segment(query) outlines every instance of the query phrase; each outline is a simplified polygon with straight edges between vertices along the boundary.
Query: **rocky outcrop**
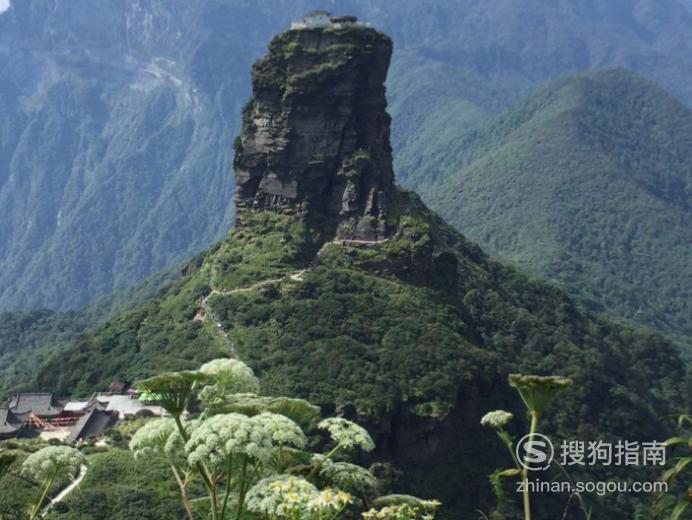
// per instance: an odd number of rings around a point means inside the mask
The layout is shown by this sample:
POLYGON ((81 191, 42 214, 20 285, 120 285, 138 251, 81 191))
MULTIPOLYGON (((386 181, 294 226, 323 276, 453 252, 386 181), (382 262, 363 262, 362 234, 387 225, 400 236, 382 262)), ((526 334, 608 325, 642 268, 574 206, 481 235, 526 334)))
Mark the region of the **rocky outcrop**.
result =
POLYGON ((253 97, 244 110, 242 132, 235 145, 236 202, 238 210, 290 212, 303 216, 324 235, 343 239, 368 240, 382 239, 392 231, 387 224, 387 210, 395 192, 390 141, 390 116, 386 113, 385 82, 393 45, 388 37, 368 27, 354 25, 340 28, 334 27, 307 28, 287 31, 271 41, 268 54, 254 65, 252 75, 253 97))

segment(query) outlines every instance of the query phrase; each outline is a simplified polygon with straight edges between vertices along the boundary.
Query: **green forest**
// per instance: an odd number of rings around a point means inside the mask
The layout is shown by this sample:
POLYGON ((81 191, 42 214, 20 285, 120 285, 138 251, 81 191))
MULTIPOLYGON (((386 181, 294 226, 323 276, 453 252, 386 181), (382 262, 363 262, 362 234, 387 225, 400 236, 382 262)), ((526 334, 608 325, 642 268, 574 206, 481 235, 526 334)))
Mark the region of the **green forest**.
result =
POLYGON ((629 320, 662 332, 678 342, 688 355, 692 352, 691 305, 692 269, 690 260, 692 237, 690 142, 692 138, 692 111, 654 84, 621 68, 570 77, 543 87, 489 125, 469 135, 458 147, 455 156, 440 154, 438 164, 443 173, 437 178, 430 176, 419 185, 425 200, 444 218, 488 250, 545 279, 553 280, 594 310, 629 320))

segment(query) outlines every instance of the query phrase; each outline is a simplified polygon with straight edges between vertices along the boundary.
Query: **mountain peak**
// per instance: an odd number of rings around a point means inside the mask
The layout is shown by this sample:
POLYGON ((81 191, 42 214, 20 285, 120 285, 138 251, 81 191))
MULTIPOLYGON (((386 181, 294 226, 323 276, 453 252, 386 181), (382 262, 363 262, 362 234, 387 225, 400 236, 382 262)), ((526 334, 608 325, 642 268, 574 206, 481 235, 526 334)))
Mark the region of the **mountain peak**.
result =
POLYGON ((243 111, 243 128, 235 146, 236 205, 242 221, 242 212, 270 211, 296 214, 304 218, 324 236, 346 239, 377 240, 391 233, 386 224, 387 207, 395 192, 390 135, 390 116, 386 113, 385 82, 392 52, 392 43, 389 37, 347 16, 325 25, 300 24, 274 38, 267 54, 254 65, 252 73, 253 96, 243 111))

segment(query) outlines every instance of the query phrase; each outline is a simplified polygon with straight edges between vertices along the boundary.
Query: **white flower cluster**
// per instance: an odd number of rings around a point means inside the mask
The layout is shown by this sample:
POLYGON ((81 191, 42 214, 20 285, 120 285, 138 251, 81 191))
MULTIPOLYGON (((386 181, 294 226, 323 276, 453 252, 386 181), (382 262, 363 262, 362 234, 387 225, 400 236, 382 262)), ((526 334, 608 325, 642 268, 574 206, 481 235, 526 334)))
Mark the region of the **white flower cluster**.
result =
POLYGON ((379 510, 373 509, 366 512, 362 513, 362 517, 366 520, 399 520, 403 519, 410 520, 433 520, 435 516, 434 510, 440 503, 436 501, 425 501, 425 505, 431 509, 426 509, 414 506, 410 504, 402 504, 387 506, 379 510))
MULTIPOLYGON (((134 434, 128 446, 136 459, 147 457, 154 457, 163 453, 172 454, 179 452, 183 444, 183 440, 173 419, 156 419, 148 422, 134 434)), ((192 425, 187 425, 188 432, 192 425)))
POLYGON ((249 511, 273 518, 296 518, 307 519, 315 517, 322 517, 326 513, 330 512, 334 513, 340 511, 354 499, 347 493, 330 489, 320 491, 312 484, 303 478, 289 475, 279 475, 262 479, 248 492, 246 504, 249 511))
POLYGON ((188 462, 192 465, 202 462, 213 467, 224 468, 230 457, 244 455, 263 463, 268 462, 275 450, 283 446, 290 446, 296 448, 303 448, 307 442, 306 436, 297 424, 283 416, 266 412, 259 415, 251 417, 235 413, 216 415, 202 422, 193 432, 185 447, 188 454, 188 462))
POLYGON ((77 449, 65 446, 49 446, 29 455, 22 465, 22 474, 27 477, 35 480, 41 482, 60 474, 67 475, 73 477, 77 475, 82 464, 86 464, 86 457, 77 449))
POLYGON ((489 412, 484 415, 481 420, 481 426, 491 427, 496 429, 503 428, 507 424, 513 419, 513 414, 502 410, 498 410, 489 412))
POLYGON ((205 403, 214 403, 223 400, 224 396, 231 394, 246 393, 255 393, 259 392, 260 385, 259 380, 254 374, 253 370, 244 363, 236 359, 226 358, 219 358, 206 363, 200 367, 199 372, 214 378, 215 383, 207 386, 201 390, 199 397, 205 403))
POLYGON ((282 415, 269 412, 264 412, 251 418, 252 421, 260 423, 268 432, 274 444, 278 446, 289 446, 297 448, 304 448, 307 443, 307 439, 303 431, 297 423, 290 419, 282 415))
POLYGON ((360 426, 352 422, 342 418, 329 418, 319 422, 318 427, 328 431, 331 437, 338 446, 349 449, 359 447, 366 451, 371 451, 375 448, 375 444, 368 432, 360 426))
POLYGON ((199 371, 205 374, 213 376, 231 393, 257 393, 260 387, 259 380, 255 375, 252 369, 242 362, 236 359, 226 358, 219 358, 206 363, 200 367, 199 371))

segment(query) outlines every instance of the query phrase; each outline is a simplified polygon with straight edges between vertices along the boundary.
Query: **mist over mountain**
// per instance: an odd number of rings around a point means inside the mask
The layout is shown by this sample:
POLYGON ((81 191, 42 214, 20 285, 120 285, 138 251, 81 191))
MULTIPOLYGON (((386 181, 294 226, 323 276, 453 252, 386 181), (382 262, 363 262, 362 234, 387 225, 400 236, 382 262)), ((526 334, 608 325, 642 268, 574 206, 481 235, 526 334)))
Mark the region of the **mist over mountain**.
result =
POLYGON ((391 2, 225 1, 109 2, 40 0, 16 3, 0 17, 0 309, 49 307, 62 309, 77 308, 117 288, 125 287, 206 247, 226 233, 233 219, 233 178, 228 174, 239 113, 250 87, 244 72, 262 51, 265 40, 313 7, 360 15, 392 34, 397 49, 388 85, 398 179, 412 186, 440 172, 439 160, 461 136, 505 108, 537 84, 572 71, 615 64, 626 66, 654 79, 687 103, 691 100, 690 16, 676 0, 561 1, 548 4, 537 0, 486 2, 428 2, 413 0, 391 2))

